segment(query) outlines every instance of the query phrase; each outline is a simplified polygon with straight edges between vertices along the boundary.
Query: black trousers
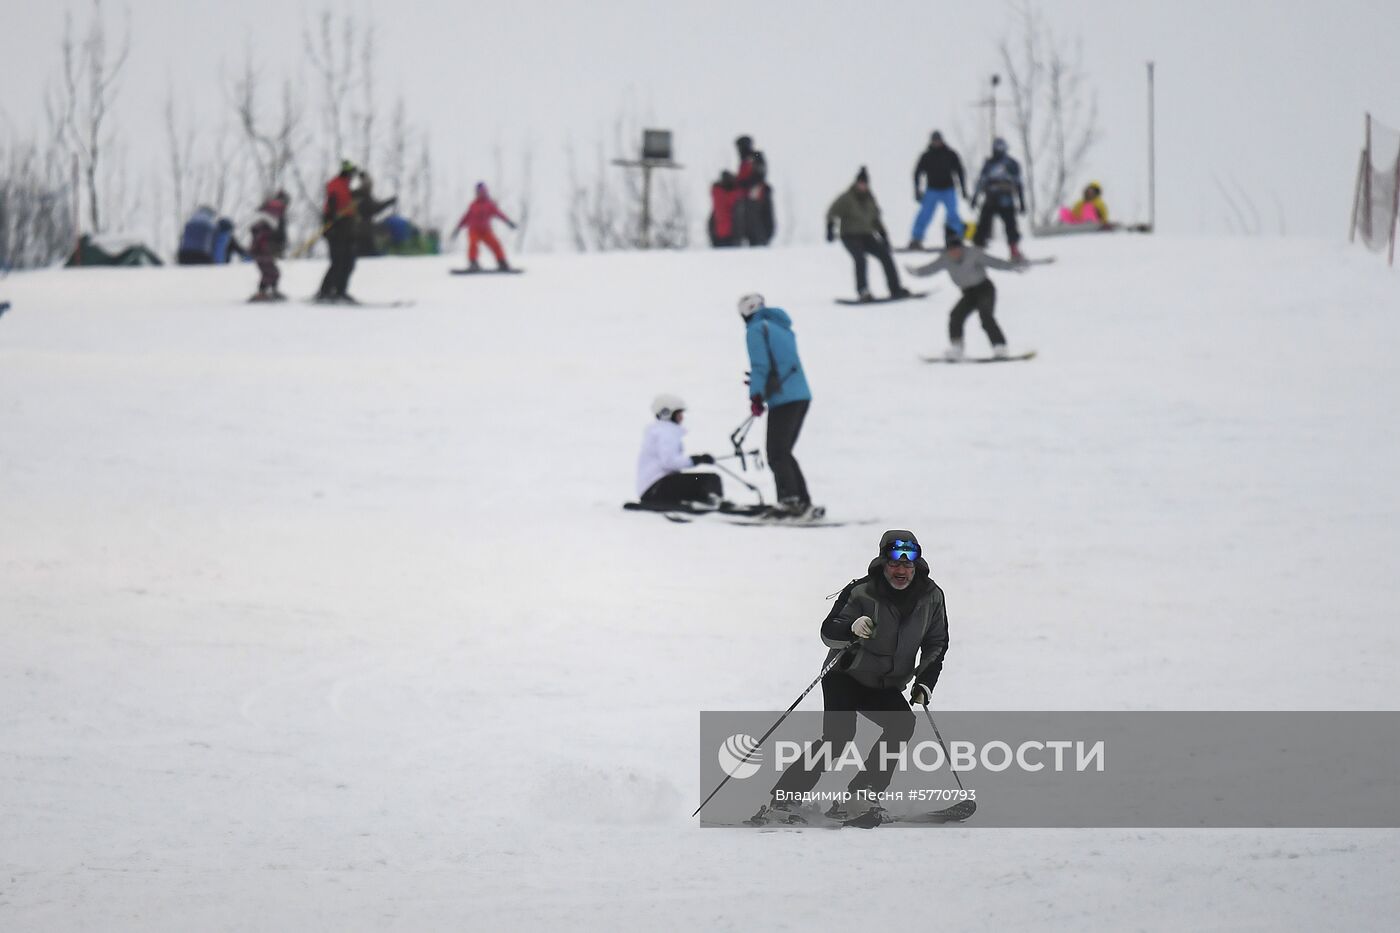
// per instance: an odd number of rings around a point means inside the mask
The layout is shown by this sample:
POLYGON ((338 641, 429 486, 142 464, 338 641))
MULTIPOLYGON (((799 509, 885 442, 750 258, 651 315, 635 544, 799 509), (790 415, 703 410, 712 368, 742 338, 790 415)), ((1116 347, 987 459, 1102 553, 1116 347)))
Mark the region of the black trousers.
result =
POLYGON ((650 486, 641 496, 641 501, 648 504, 705 502, 711 493, 722 497, 722 480, 718 474, 706 472, 675 472, 663 476, 650 486))
MULTIPOLYGON (((858 712, 882 728, 882 733, 864 759, 864 768, 848 782, 848 790, 867 788, 876 792, 885 791, 893 777, 893 771, 881 761, 882 746, 893 754, 912 737, 917 721, 901 690, 893 688, 881 689, 865 686, 844 673, 832 672, 822 679, 824 706, 822 743, 831 743, 830 761, 839 760, 846 745, 856 737, 858 712)), ((825 771, 825 761, 817 760, 810 769, 803 759, 797 759, 779 779, 773 790, 803 794, 813 789, 825 771)))
POLYGON ((898 273, 888 243, 872 234, 864 234, 856 236, 842 236, 840 240, 852 257, 855 265, 856 284, 858 293, 868 293, 867 266, 866 259, 867 255, 873 255, 882 265, 888 287, 892 296, 901 289, 898 273))
POLYGON ((769 410, 769 418, 766 449, 770 467, 774 475, 778 501, 796 499, 805 504, 810 504, 810 498, 803 474, 797 461, 792 453, 810 404, 810 400, 803 400, 774 407, 769 410))
POLYGON ((1009 199, 1005 204, 990 198, 983 203, 979 216, 973 241, 978 247, 985 247, 991 236, 994 217, 1001 217, 1005 228, 1007 241, 1013 247, 1019 243, 1020 237, 1015 206, 1009 199))
POLYGON ((326 234, 330 255, 330 266, 323 279, 318 296, 325 298, 343 297, 347 292, 349 281, 356 263, 356 254, 354 230, 348 224, 344 230, 336 229, 343 222, 339 221, 326 234))
POLYGON ((964 326, 967 318, 975 311, 979 314, 981 325, 993 346, 1006 344, 1006 339, 995 318, 996 290, 992 282, 988 280, 965 290, 962 296, 952 309, 950 313, 948 330, 950 341, 961 342, 963 338, 964 326))

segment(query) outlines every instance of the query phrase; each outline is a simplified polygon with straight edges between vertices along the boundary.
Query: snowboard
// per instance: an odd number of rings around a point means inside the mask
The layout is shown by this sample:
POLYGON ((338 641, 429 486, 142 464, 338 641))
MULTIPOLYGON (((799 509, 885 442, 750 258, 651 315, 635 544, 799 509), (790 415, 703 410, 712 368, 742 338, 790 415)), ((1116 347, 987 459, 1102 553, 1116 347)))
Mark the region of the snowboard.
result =
POLYGON ((466 268, 456 268, 449 270, 451 275, 483 275, 506 274, 522 274, 525 270, 519 268, 512 267, 504 269, 494 268, 489 269, 483 268, 476 269, 466 268))
POLYGON ((274 297, 269 297, 258 294, 255 294, 247 299, 247 303, 256 304, 268 304, 281 303, 287 300, 286 296, 274 297))
POLYGON ((797 814, 798 818, 789 822, 781 818, 770 820, 752 818, 742 821, 743 825, 773 829, 827 829, 856 828, 869 829, 891 824, 919 824, 930 825, 964 823, 976 813, 977 805, 974 800, 963 800, 942 809, 911 814, 892 814, 880 808, 875 808, 853 818, 841 820, 826 816, 818 810, 805 809, 797 814))
POLYGON ((652 512, 660 514, 669 521, 677 523, 688 523, 699 517, 710 514, 744 517, 764 515, 769 508, 763 505, 741 506, 726 502, 718 509, 701 509, 677 503, 660 504, 637 502, 628 502, 623 505, 624 510, 652 512))
POLYGON ((920 299, 928 296, 931 292, 911 292, 910 294, 900 297, 892 297, 874 298, 867 300, 844 298, 835 299, 838 304, 850 306, 857 306, 892 303, 908 300, 920 299))
POLYGON ((1030 360, 1038 354, 1033 350, 1022 353, 1001 357, 990 356, 984 357, 963 357, 959 359, 949 359, 943 356, 920 356, 921 361, 928 363, 964 364, 973 363, 981 364, 990 363, 999 363, 1030 360))
POLYGON ((351 302, 322 300, 314 298, 305 300, 305 304, 327 307, 354 309, 390 309, 411 307, 417 303, 413 300, 399 300, 378 302, 374 301, 362 301, 358 300, 351 302))

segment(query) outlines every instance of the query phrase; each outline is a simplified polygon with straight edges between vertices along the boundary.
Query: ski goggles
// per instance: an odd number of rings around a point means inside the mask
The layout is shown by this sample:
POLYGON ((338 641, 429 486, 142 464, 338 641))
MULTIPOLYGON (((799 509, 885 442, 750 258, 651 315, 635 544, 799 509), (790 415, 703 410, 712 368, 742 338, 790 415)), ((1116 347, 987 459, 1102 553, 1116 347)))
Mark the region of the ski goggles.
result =
POLYGON ((912 562, 918 560, 920 556, 920 550, 917 542, 898 539, 894 539, 887 548, 885 556, 890 561, 908 561, 912 562))

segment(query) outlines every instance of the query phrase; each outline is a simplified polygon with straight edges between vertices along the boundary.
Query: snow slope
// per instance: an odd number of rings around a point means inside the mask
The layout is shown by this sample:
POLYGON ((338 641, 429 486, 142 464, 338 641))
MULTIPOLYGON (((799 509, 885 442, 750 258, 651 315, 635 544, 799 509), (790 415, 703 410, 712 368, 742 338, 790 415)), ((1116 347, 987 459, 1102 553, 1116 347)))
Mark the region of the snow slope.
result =
MULTIPOLYGON (((1383 929, 1399 908, 1400 834, 1387 831, 985 831, 754 833, 695 827, 697 710, 784 708, 818 669, 824 596, 863 570, 884 527, 915 529, 948 596, 953 642, 935 705, 966 709, 1393 709, 1397 582, 1400 288, 1375 257, 1331 243, 1295 240, 1182 240, 1124 237, 1028 244, 1059 263, 999 279, 1002 322, 1014 346, 1041 351, 1033 363, 951 368, 916 362, 941 346, 950 282, 924 302, 852 310, 830 302, 853 288, 839 248, 528 257, 528 275, 506 279, 448 277, 449 258, 363 261, 351 289, 362 298, 416 298, 408 310, 241 305, 256 278, 251 268, 47 271, 4 281, 13 308, 0 324, 0 929, 22 930, 800 930, 835 927, 973 929, 1383 929), (688 398, 691 450, 720 452, 747 408, 737 295, 756 288, 792 314, 816 399, 797 451, 815 496, 836 515, 879 521, 848 529, 752 529, 622 512, 651 395, 666 389, 688 398)), ((324 264, 289 263, 286 290, 310 295, 324 264)))

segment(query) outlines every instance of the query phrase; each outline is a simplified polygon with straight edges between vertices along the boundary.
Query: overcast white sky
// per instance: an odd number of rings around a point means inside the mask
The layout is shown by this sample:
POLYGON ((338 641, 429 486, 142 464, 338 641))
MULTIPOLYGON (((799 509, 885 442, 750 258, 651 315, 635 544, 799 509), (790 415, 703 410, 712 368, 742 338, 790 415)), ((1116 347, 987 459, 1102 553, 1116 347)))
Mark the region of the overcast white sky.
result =
MULTIPOLYGON (((508 159, 529 142, 536 151, 536 225, 562 230, 566 139, 588 149, 628 107, 651 124, 672 128, 698 213, 707 209, 707 184, 733 158, 732 139, 747 131, 768 154, 780 212, 801 242, 818 238, 828 202, 866 163, 894 234, 902 238, 914 210, 909 174, 931 128, 975 130, 979 114, 970 105, 999 66, 995 45, 1010 21, 1003 3, 932 0, 859 3, 830 0, 609 2, 424 0, 361 0, 336 7, 377 24, 385 98, 404 92, 413 119, 429 128, 450 191, 491 174, 490 149, 503 145, 508 159)), ((1125 3, 1120 0, 1063 0, 1040 5, 1059 33, 1083 38, 1086 67, 1098 92, 1104 133, 1088 173, 1103 183, 1110 207, 1125 220, 1146 217, 1146 60, 1157 62, 1158 224, 1165 233, 1224 232, 1231 227, 1217 184, 1244 189, 1258 206, 1263 230, 1344 236, 1365 112, 1400 126, 1400 4, 1392 0, 1181 0, 1125 3)), ((301 31, 324 4, 314 0, 131 0, 135 44, 115 116, 136 165, 160 159, 161 108, 168 79, 214 123, 227 106, 223 87, 249 40, 272 77, 301 66, 301 31)), ((0 133, 26 132, 39 121, 41 89, 59 73, 58 45, 65 5, 85 18, 87 2, 42 4, 4 0, 0 58, 5 62, 0 133)))

